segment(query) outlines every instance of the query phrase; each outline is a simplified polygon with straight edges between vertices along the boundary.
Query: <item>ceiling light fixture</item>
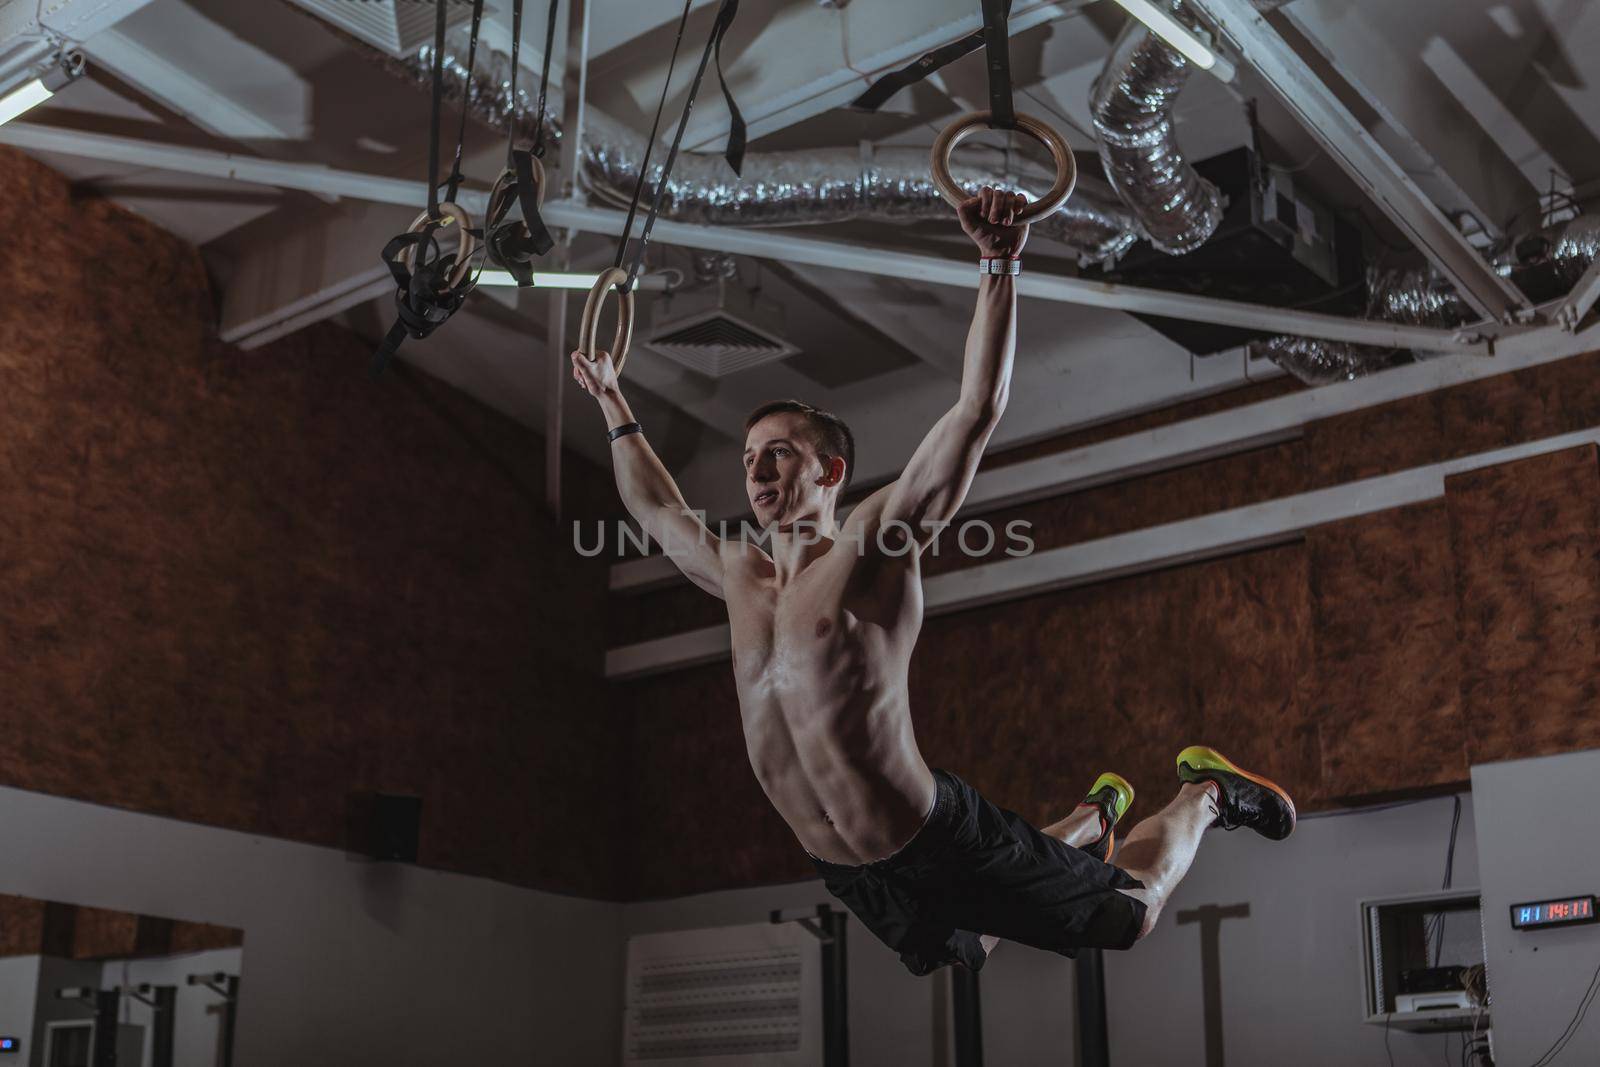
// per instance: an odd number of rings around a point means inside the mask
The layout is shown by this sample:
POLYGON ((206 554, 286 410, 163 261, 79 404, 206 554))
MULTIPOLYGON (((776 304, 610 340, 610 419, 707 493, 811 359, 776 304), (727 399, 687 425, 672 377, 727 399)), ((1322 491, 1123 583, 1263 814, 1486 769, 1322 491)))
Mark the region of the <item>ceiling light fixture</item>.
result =
MULTIPOLYGON (((544 273, 534 272, 533 279, 535 288, 550 288, 584 290, 592 289, 598 278, 597 273, 544 273)), ((516 286, 516 281, 509 272, 497 270, 483 270, 478 279, 479 286, 516 286)), ((668 288, 668 271, 654 274, 641 275, 635 282, 635 290, 658 291, 668 288)))
POLYGON ((82 76, 85 69, 85 57, 81 52, 71 51, 57 54, 48 68, 18 85, 0 98, 0 124, 6 123, 49 99, 57 92, 82 76))
POLYGON ((1234 68, 1191 31, 1149 0, 1115 0, 1119 5, 1192 63, 1226 82, 1232 82, 1235 73, 1234 68))

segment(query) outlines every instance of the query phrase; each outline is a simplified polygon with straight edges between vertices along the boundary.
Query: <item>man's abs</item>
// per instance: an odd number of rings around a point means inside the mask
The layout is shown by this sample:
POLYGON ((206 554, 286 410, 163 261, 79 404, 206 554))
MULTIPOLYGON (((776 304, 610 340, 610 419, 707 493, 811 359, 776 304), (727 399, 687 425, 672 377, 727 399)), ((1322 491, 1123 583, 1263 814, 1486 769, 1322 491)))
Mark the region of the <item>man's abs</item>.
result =
POLYGON ((807 852, 832 863, 851 864, 868 862, 894 853, 919 829, 932 802, 935 783, 915 744, 905 708, 863 708, 855 713, 813 707, 810 716, 790 713, 775 701, 744 700, 741 709, 752 768, 768 797, 807 852), (858 716, 871 722, 856 722, 839 734, 828 723, 858 716))

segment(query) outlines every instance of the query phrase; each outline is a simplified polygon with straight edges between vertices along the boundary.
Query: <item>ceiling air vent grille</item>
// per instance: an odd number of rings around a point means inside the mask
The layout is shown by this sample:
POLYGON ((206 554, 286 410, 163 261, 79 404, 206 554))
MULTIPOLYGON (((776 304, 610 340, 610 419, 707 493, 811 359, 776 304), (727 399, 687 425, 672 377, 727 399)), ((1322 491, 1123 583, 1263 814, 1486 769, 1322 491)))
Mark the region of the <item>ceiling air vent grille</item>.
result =
MULTIPOLYGON (((322 18, 345 32, 398 58, 412 53, 423 44, 432 40, 435 28, 435 6, 431 0, 290 0, 296 5, 322 18)), ((471 0, 447 0, 447 24, 454 25, 468 18, 471 11, 471 0)))
POLYGON ((709 310, 690 317, 663 324, 655 330, 645 343, 650 349, 702 375, 718 378, 797 354, 801 349, 718 308, 709 310))

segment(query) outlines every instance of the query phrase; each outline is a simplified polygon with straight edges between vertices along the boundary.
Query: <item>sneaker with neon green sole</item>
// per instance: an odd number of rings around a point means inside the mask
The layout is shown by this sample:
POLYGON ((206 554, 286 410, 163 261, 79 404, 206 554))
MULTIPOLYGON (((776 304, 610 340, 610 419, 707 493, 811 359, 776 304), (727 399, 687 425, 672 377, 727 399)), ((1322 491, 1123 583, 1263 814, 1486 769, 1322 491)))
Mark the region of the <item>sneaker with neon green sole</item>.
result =
POLYGON ((1183 749, 1177 759, 1178 776, 1183 782, 1197 783, 1209 781, 1215 783, 1218 789, 1217 806, 1219 815, 1212 825, 1228 830, 1247 827, 1272 840, 1282 840, 1293 832, 1296 821, 1296 810, 1291 797, 1285 789, 1266 778, 1241 769, 1215 750, 1204 746, 1193 746, 1183 749))
POLYGON ((1114 772, 1105 772, 1098 777, 1080 805, 1098 809, 1103 830, 1100 837, 1081 849, 1107 863, 1115 848, 1115 826, 1131 806, 1135 797, 1134 789, 1128 781, 1114 772))

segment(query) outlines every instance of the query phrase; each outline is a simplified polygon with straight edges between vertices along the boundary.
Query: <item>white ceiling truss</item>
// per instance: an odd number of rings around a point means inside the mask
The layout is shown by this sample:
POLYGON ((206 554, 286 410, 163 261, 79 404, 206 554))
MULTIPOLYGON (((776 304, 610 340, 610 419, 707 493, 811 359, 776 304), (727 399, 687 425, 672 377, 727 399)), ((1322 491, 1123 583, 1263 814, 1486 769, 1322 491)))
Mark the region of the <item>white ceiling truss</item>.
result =
MULTIPOLYGON (((1536 176, 1563 148, 1521 129, 1513 111, 1530 92, 1463 69, 1482 61, 1460 37, 1469 21, 1512 17, 1486 0, 1465 0, 1451 26, 1405 35, 1411 7, 1386 0, 1189 0, 1220 32, 1219 46, 1328 161, 1327 179, 1357 190, 1487 321, 1463 330, 1438 330, 1098 281, 1035 268, 1018 283, 1024 298, 1097 318, 1105 344, 1105 313, 1129 313, 1447 356, 1437 364, 1494 366, 1525 346, 1559 349, 1600 297, 1600 274, 1593 270, 1565 299, 1537 309, 1470 244, 1457 221, 1468 214, 1495 236, 1537 189, 1536 176)), ((42 23, 37 0, 0 0, 0 76, 37 53, 46 32, 81 41, 93 64, 217 140, 205 149, 191 136, 149 135, 152 124, 14 122, 0 127, 0 143, 107 172, 241 183, 266 195, 309 193, 334 206, 321 214, 254 227, 228 251, 221 336, 253 348, 320 319, 370 308, 393 288, 375 250, 420 204, 413 143, 397 149, 380 143, 414 135, 420 120, 367 131, 361 156, 325 112, 339 87, 326 58, 296 62, 316 25, 305 16, 273 41, 259 11, 220 0, 53 0, 42 23)), ((728 75, 754 140, 775 134, 778 144, 854 145, 868 121, 837 111, 871 81, 980 26, 976 0, 857 0, 833 9, 810 0, 746 0, 740 39, 728 51, 728 75)), ((955 245, 881 224, 859 241, 837 227, 825 237, 784 229, 717 227, 662 219, 653 233, 656 244, 794 264, 864 288, 823 315, 885 299, 891 286, 927 296, 926 337, 943 338, 976 278, 955 245)), ((584 0, 581 27, 558 35, 550 82, 557 112, 575 116, 569 96, 615 104, 626 122, 653 111, 679 6, 584 0)), ((1046 99, 1063 87, 1080 94, 1123 18, 1114 6, 1089 0, 1017 0, 1013 10, 1014 61, 1046 99)), ((676 369, 639 363, 635 382, 662 395, 711 447, 727 445, 715 427, 736 423, 743 397, 699 388, 676 369)), ((885 144, 926 144, 954 104, 951 92, 974 94, 971 64, 917 90, 907 92, 876 121, 885 144)), ((624 215, 570 193, 545 205, 546 220, 567 235, 620 235, 624 215)), ((727 133, 727 111, 715 89, 701 93, 685 146, 714 151, 727 133)), ((1245 109, 1237 83, 1187 91, 1197 107, 1177 116, 1193 128, 1208 120, 1204 107, 1245 109)), ((1114 392, 1094 421, 1204 390, 1197 378, 1191 391, 1114 392)), ((1182 350, 1124 315, 1120 344, 1172 352, 1171 374, 1185 373, 1182 350)), ((536 79, 543 41, 543 6, 530 3, 523 22, 524 75, 536 79)), ((1516 63, 1558 69, 1541 37, 1518 24, 1516 63)), ((509 5, 501 2, 486 15, 486 44, 509 46, 509 5)), ((506 314, 541 322, 556 306, 500 295, 506 314)), ((1061 357, 1062 388, 1093 389, 1088 362, 1061 357)), ((393 102, 417 120, 426 114, 426 92, 416 86, 398 88, 393 102)), ((1535 26, 1530 10, 1556 9, 1561 0, 1517 0, 1513 21, 1535 26)), ((951 359, 917 351, 925 379, 947 378, 951 359)), ((1026 429, 1031 438, 1068 428, 1044 411, 1026 429)), ((692 0, 692 27, 708 23, 715 0, 692 0)), ((1557 73, 1550 90, 1572 103, 1580 90, 1557 73)), ((1442 0, 1415 0, 1442 18, 1458 9, 1442 0)), ((1595 37, 1600 27, 1588 14, 1565 22, 1595 37)), ((551 393, 544 420, 559 424, 561 397, 551 393)), ((1228 135, 1193 131, 1199 144, 1229 144, 1228 135)), ((484 193, 469 189, 462 204, 480 215, 484 193)), ((342 46, 330 38, 317 45, 324 58, 342 46)))

